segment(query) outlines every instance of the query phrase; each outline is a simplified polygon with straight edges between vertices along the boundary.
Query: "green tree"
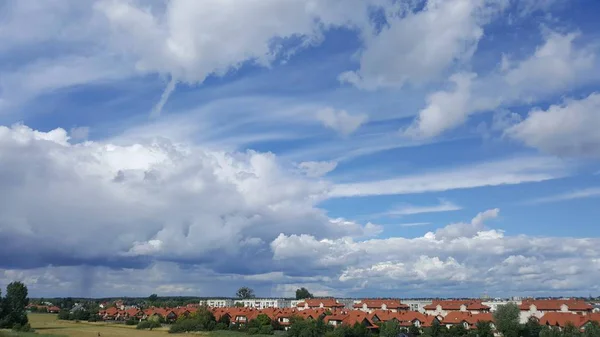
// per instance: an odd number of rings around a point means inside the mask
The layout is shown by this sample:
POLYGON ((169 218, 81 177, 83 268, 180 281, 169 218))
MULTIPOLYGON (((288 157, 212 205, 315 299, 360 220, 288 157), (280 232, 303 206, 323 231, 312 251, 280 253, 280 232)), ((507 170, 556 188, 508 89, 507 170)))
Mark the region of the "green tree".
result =
POLYGON ((562 336, 561 332, 556 329, 552 328, 552 327, 545 326, 541 329, 539 337, 562 337, 562 336))
POLYGON ((494 320, 496 324, 497 330, 505 337, 518 337, 519 335, 520 326, 519 322, 520 310, 516 304, 512 303, 507 303, 509 304, 499 306, 494 314, 494 320))
POLYGON ((153 294, 148 297, 148 301, 152 303, 156 302, 158 300, 158 296, 157 294, 153 294))
POLYGON ((29 302, 27 286, 20 282, 12 282, 7 286, 6 295, 2 302, 3 314, 0 320, 0 328, 7 328, 11 329, 16 326, 22 327, 28 324, 27 314, 25 309, 29 302))
POLYGON ((476 331, 477 337, 494 337, 493 332, 491 327, 490 322, 482 321, 478 321, 476 324, 476 331))
POLYGON ((448 331, 447 335, 453 337, 463 337, 467 335, 467 331, 463 325, 461 324, 455 324, 448 329, 448 331))
POLYGON ((271 319, 265 314, 259 314, 256 318, 256 320, 259 324, 260 326, 271 325, 271 319))
POLYGON ((415 336, 417 336, 421 334, 421 331, 419 327, 418 327, 413 323, 409 328, 408 332, 412 335, 415 336))
POLYGON ((586 325, 583 333, 582 336, 587 337, 600 337, 600 326, 597 321, 592 321, 586 325))
POLYGON ((433 337, 438 337, 442 335, 443 335, 443 330, 445 330, 445 327, 441 326, 439 322, 436 320, 435 319, 432 323, 431 327, 428 330, 428 334, 426 335, 433 337))
POLYGON ((242 287, 238 289, 236 293, 236 297, 240 299, 248 299, 255 298, 254 290, 248 287, 242 287))
POLYGON ((306 288, 302 287, 302 288, 296 290, 296 300, 311 298, 313 298, 313 296, 306 288))
POLYGON ((380 329, 379 336, 382 337, 396 337, 400 334, 401 330, 401 328, 397 320, 389 320, 380 325, 380 329))
POLYGON ((577 327, 571 322, 567 322, 567 323, 562 332, 563 337, 579 337, 582 335, 581 334, 577 327))
POLYGON ((521 326, 521 329, 520 336, 525 337, 539 337, 542 327, 539 323, 538 320, 533 317, 531 317, 525 324, 521 326))

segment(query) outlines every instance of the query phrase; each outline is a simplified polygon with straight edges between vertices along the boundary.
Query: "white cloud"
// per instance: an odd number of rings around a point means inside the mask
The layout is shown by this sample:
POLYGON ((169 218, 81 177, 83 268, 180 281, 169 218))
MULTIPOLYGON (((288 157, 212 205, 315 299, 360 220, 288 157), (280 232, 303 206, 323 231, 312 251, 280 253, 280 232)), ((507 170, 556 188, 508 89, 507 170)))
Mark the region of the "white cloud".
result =
POLYGON ((333 161, 311 161, 307 162, 301 162, 298 166, 307 176, 312 177, 321 177, 334 170, 337 166, 337 162, 333 161))
POLYGON ((450 240, 463 237, 466 238, 470 238, 475 236, 479 234, 484 228, 484 222, 489 219, 496 218, 499 213, 499 209, 492 209, 484 212, 480 213, 468 223, 457 223, 451 224, 439 229, 435 233, 435 238, 439 240, 450 240))
POLYGON ((474 292, 491 291, 497 294, 552 294, 558 292, 576 294, 586 294, 592 289, 599 289, 595 281, 599 274, 596 268, 590 276, 589 268, 575 268, 571 266, 595 265, 599 263, 600 254, 594 247, 600 242, 595 238, 537 237, 524 235, 514 236, 505 236, 502 230, 486 229, 485 222, 498 216, 500 210, 492 209, 479 214, 468 223, 452 224, 416 238, 396 237, 355 241, 351 239, 319 240, 309 236, 279 236, 271 245, 276 259, 291 263, 297 259, 304 261, 304 268, 320 268, 325 265, 337 271, 339 286, 350 290, 359 287, 367 291, 383 292, 388 291, 409 291, 421 294, 438 294, 442 296, 457 293, 473 296, 474 292))
POLYGON ((472 114, 510 106, 514 104, 529 104, 562 92, 569 90, 600 80, 596 55, 597 47, 592 44, 584 45, 576 44, 580 34, 576 33, 562 34, 546 30, 543 35, 543 42, 529 57, 513 62, 503 57, 503 68, 486 75, 476 77, 472 74, 458 73, 449 77, 449 82, 454 85, 453 89, 434 92, 429 96, 427 106, 421 110, 413 123, 405 132, 408 136, 429 138, 437 136, 464 123, 472 114))
POLYGON ((332 108, 325 108, 317 112, 317 119, 322 122, 324 126, 334 130, 343 136, 347 136, 357 130, 361 125, 367 121, 367 115, 361 114, 352 115, 344 110, 336 110, 332 108))
POLYGON ((528 202, 534 204, 555 202, 571 200, 582 199, 587 198, 600 197, 600 187, 594 187, 578 190, 572 191, 565 193, 535 199, 528 202))
POLYGON ((542 157, 521 157, 471 165, 443 171, 435 171, 384 180, 338 184, 333 186, 329 195, 331 197, 344 197, 378 195, 404 194, 421 193, 480 187, 537 182, 564 177, 568 171, 566 164, 556 158, 542 157))
POLYGON ((594 93, 580 100, 567 100, 561 105, 552 105, 547 110, 535 109, 531 110, 525 120, 507 129, 505 134, 510 137, 521 141, 527 145, 548 153, 564 156, 589 156, 596 157, 600 156, 600 119, 600 93, 594 93))
POLYGON ((413 227, 426 226, 432 224, 429 222, 416 222, 412 223, 404 223, 398 225, 401 227, 413 227))
POLYGON ((71 129, 69 133, 70 138, 74 140, 87 140, 89 136, 90 131, 90 127, 75 127, 71 129))
POLYGON ((366 36, 364 49, 360 55, 360 69, 354 72, 347 72, 340 75, 340 79, 360 87, 370 89, 389 86, 400 86, 406 82, 420 84, 435 80, 454 64, 468 61, 476 49, 479 41, 483 34, 483 25, 489 20, 492 13, 501 8, 503 1, 464 0, 432 0, 426 2, 423 10, 414 13, 412 8, 404 8, 399 12, 387 16, 387 23, 378 34, 366 36))
POLYGON ((408 204, 396 207, 389 211, 384 214, 391 215, 410 215, 426 213, 445 212, 459 210, 463 208, 449 201, 445 200, 440 200, 439 205, 427 206, 420 206, 412 205, 408 204))
POLYGON ((445 130, 455 127, 464 123, 468 115, 469 105, 471 101, 471 82, 475 78, 475 74, 461 74, 450 76, 450 81, 455 87, 449 91, 439 91, 430 95, 427 100, 427 106, 419 112, 417 119, 403 132, 408 136, 415 138, 430 138, 439 135, 445 130))
POLYGON ((329 238, 352 236, 362 237, 376 234, 381 228, 373 224, 362 225, 345 219, 330 219, 316 205, 326 195, 329 183, 284 170, 273 154, 249 151, 244 153, 211 151, 185 144, 174 144, 162 138, 153 142, 122 145, 90 141, 72 145, 65 130, 59 129, 49 132, 38 132, 21 125, 9 128, 0 125, 0 153, 3 163, 0 169, 0 187, 4 192, 0 198, 0 261, 25 267, 52 264, 115 264, 129 266, 139 263, 135 256, 146 256, 152 261, 183 261, 200 264, 216 254, 224 258, 222 263, 211 259, 214 268, 237 268, 229 259, 240 254, 260 254, 279 233, 316 235, 329 238), (41 242, 18 259, 10 258, 12 249, 32 241, 41 242))

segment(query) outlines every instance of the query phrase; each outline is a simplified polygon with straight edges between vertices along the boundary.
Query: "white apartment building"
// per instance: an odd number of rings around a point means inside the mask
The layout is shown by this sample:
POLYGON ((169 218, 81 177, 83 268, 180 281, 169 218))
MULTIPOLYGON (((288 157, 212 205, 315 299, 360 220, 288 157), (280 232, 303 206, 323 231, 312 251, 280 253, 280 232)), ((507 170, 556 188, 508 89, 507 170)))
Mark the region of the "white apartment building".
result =
POLYGON ((519 300, 499 299, 489 299, 482 302, 483 305, 488 305, 486 306, 490 307, 490 312, 495 312, 499 306, 505 305, 510 303, 515 304, 519 306, 521 305, 521 301, 519 300))
POLYGON ((234 306, 234 302, 232 299, 222 298, 220 299, 209 299, 201 300, 199 304, 201 305, 205 305, 209 307, 218 308, 230 307, 234 306))
POLYGON ((425 313, 425 311, 424 307, 433 303, 431 299, 402 299, 401 302, 409 306, 409 310, 412 311, 416 311, 421 313, 425 313))
POLYGON ((233 300, 233 306, 237 303, 242 303, 244 307, 259 309, 272 308, 287 308, 291 306, 291 301, 289 300, 278 298, 255 298, 251 299, 241 299, 233 300))

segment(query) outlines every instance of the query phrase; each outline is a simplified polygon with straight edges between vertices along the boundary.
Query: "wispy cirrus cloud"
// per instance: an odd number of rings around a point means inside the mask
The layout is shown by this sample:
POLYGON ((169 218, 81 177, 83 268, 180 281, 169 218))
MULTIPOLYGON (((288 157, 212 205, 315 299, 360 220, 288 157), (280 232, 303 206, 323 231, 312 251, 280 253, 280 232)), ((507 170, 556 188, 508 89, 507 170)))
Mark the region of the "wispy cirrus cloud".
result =
POLYGON ((569 175, 569 166, 564 162, 558 159, 550 157, 535 156, 533 157, 518 157, 469 165, 461 167, 398 177, 389 179, 341 184, 334 185, 329 195, 331 198, 421 193, 473 188, 489 186, 509 185, 543 181, 560 178, 569 175))
POLYGON ((577 190, 555 195, 551 196, 534 199, 524 203, 528 204, 539 204, 556 202, 572 200, 588 198, 600 197, 600 187, 592 187, 594 188, 589 188, 577 190))
POLYGON ((411 223, 402 223, 397 226, 404 227, 415 227, 426 226, 431 224, 431 222, 415 222, 411 223))
POLYGON ((449 201, 441 199, 438 205, 425 205, 421 206, 408 204, 400 205, 384 213, 385 214, 391 216, 416 215, 415 214, 446 212, 460 210, 463 208, 449 201))

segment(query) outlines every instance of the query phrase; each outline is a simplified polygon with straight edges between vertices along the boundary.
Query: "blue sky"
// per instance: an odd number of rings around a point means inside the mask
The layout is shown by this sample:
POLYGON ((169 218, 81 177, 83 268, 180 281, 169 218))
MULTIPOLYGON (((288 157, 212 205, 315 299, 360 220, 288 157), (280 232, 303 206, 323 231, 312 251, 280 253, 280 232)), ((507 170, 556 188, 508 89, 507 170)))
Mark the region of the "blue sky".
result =
POLYGON ((486 291, 493 295, 596 295, 600 270, 599 230, 600 170, 600 24, 594 18, 600 4, 591 0, 472 0, 422 1, 386 0, 126 1, 0 1, 0 116, 0 187, 5 191, 0 209, 0 285, 16 279, 26 281, 32 294, 84 296, 168 294, 211 296, 233 294, 237 286, 250 285, 262 296, 287 296, 302 285, 323 296, 477 296, 486 291))

